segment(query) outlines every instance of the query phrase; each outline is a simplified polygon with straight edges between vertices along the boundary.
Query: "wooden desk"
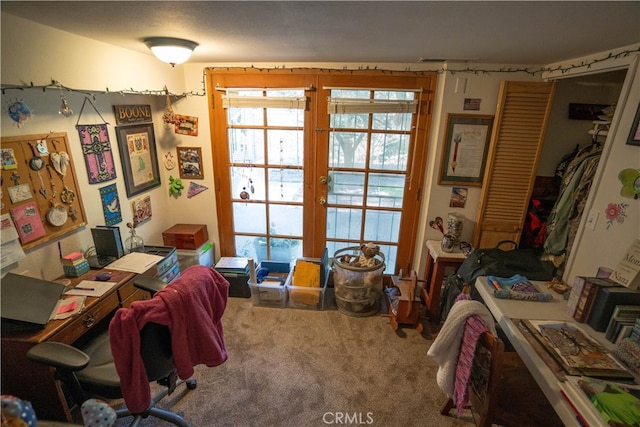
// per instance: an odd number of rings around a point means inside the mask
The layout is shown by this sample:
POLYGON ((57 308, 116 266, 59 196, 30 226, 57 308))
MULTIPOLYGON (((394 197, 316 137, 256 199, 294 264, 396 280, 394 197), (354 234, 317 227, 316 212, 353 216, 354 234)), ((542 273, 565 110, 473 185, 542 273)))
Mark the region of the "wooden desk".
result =
MULTIPOLYGON (((579 426, 575 413, 561 394, 559 380, 526 339, 512 319, 543 320, 556 320, 576 323, 573 319, 565 313, 566 302, 561 295, 548 290, 543 282, 532 282, 541 291, 551 293, 555 298, 550 302, 538 302, 501 299, 493 297, 493 287, 489 286, 485 277, 479 277, 475 284, 476 288, 499 325, 533 376, 543 392, 559 416, 566 426, 579 426)), ((586 324, 577 324, 583 331, 595 339, 607 349, 613 350, 613 344, 606 340, 603 333, 598 333, 586 324)))
POLYGON ((52 368, 26 360, 26 352, 36 344, 45 341, 54 341, 72 344, 106 328, 116 308, 129 306, 133 301, 149 297, 149 293, 135 288, 132 279, 138 275, 134 273, 106 270, 92 270, 78 278, 72 278, 68 288, 74 287, 82 280, 95 280, 96 274, 101 271, 112 271, 112 280, 117 284, 100 298, 87 297, 84 310, 78 315, 64 320, 50 320, 44 329, 34 332, 2 332, 2 375, 2 394, 10 394, 31 402, 39 419, 72 422, 71 411, 59 382, 54 379, 52 368))
POLYGON ((457 270, 466 257, 457 247, 453 252, 449 253, 442 250, 440 240, 429 240, 425 243, 428 249, 424 275, 423 279, 427 282, 423 288, 423 296, 429 317, 434 321, 439 321, 439 310, 441 290, 446 268, 450 267, 457 270))

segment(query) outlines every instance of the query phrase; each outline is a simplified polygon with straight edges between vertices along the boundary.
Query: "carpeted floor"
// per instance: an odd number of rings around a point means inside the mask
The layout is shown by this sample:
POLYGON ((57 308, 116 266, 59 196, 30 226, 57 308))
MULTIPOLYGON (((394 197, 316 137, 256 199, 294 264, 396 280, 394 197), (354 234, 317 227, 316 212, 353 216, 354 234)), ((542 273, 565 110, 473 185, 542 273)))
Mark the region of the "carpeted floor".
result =
MULTIPOLYGON (((328 294, 329 307, 323 311, 254 307, 249 299, 231 298, 223 319, 229 360, 216 368, 196 367, 197 389, 185 393, 182 388, 162 404, 183 415, 195 427, 232 426, 309 426, 342 425, 399 426, 470 426, 471 417, 458 418, 441 416, 438 411, 446 398, 435 383, 436 366, 426 354, 430 342, 428 330, 421 335, 411 325, 393 333, 386 316, 354 317, 338 312, 332 304, 333 298, 328 294)), ((143 421, 143 426, 166 426, 165 422, 149 419, 143 421)), ((116 426, 126 426, 128 419, 121 419, 116 426)))

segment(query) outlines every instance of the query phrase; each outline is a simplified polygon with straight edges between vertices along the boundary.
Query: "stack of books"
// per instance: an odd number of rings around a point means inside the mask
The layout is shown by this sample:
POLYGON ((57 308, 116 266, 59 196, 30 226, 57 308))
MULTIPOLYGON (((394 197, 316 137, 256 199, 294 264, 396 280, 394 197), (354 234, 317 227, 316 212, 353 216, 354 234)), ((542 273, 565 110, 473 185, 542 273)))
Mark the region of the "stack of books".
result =
POLYGON ((635 318, 632 330, 630 336, 621 338, 618 342, 614 354, 626 367, 636 375, 640 376, 640 318, 635 318))
POLYGON ((248 258, 238 257, 221 257, 216 264, 214 268, 222 274, 232 274, 249 275, 249 267, 248 258))
POLYGON ((74 252, 69 254, 62 257, 61 261, 63 268, 65 276, 70 277, 77 277, 83 274, 88 272, 90 268, 88 261, 81 252, 74 252))

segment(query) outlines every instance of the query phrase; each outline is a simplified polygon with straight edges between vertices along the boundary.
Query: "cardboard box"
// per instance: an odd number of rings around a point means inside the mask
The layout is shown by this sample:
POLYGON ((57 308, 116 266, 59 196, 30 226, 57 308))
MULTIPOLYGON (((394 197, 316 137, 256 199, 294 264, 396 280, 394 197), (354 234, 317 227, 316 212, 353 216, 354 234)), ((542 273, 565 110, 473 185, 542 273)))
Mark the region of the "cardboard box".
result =
POLYGON ((163 241, 164 245, 176 247, 178 249, 186 249, 195 250, 199 248, 208 241, 208 233, 206 225, 198 224, 176 224, 162 233, 163 241))

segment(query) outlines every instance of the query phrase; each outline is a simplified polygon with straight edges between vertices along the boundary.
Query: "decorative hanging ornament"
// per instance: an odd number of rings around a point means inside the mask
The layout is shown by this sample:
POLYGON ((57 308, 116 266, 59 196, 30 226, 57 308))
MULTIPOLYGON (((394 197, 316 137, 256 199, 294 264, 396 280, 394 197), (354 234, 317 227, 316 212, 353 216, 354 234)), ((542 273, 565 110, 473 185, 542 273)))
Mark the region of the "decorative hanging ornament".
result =
POLYGON ((7 112, 9 116, 14 122, 17 127, 21 127, 25 122, 33 116, 31 109, 22 101, 15 101, 9 105, 7 112))
POLYGON ((176 166, 176 162, 172 153, 170 152, 169 152, 163 156, 165 157, 164 161, 164 165, 165 169, 170 170, 174 169, 176 166))
POLYGON ((166 85, 164 88, 166 95, 166 106, 165 111, 162 117, 164 125, 166 129, 172 129, 176 122, 175 114, 172 107, 170 97, 166 85))
POLYGON ((243 187, 241 192, 240 193, 240 198, 243 200, 248 200, 250 199, 250 195, 249 194, 246 190, 246 187, 243 187))
POLYGON ((249 179, 249 186, 251 194, 254 194, 255 192, 255 190, 252 179, 250 177, 249 179))
POLYGON ((65 117, 69 117, 73 115, 73 111, 69 106, 67 100, 63 95, 60 96, 61 100, 61 104, 60 108, 58 112, 61 115, 65 117))
POLYGON ((188 189, 187 198, 190 198, 208 189, 209 188, 205 186, 191 181, 188 189))

